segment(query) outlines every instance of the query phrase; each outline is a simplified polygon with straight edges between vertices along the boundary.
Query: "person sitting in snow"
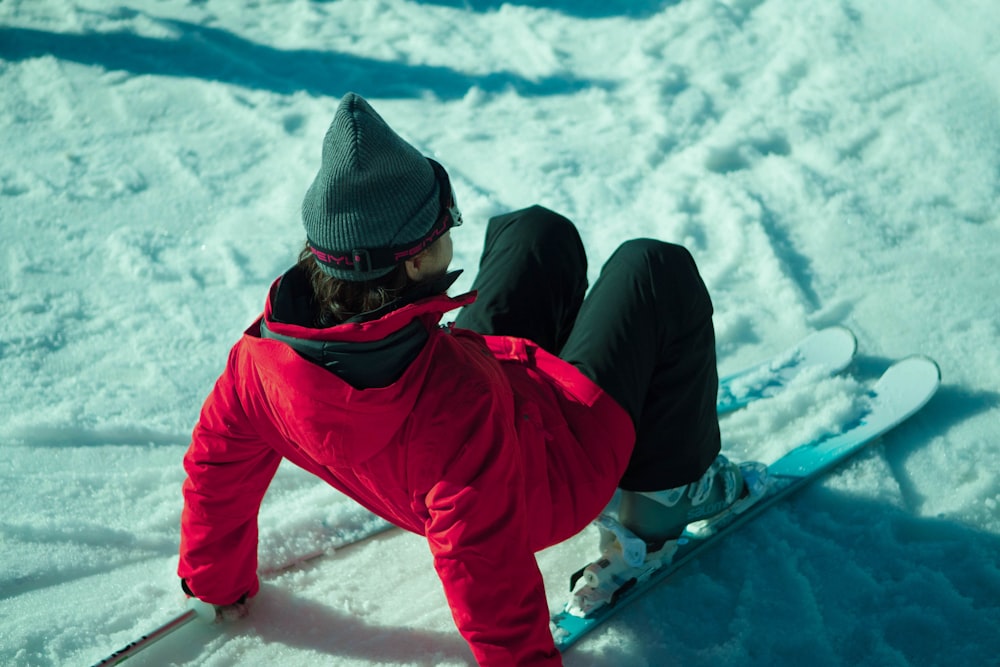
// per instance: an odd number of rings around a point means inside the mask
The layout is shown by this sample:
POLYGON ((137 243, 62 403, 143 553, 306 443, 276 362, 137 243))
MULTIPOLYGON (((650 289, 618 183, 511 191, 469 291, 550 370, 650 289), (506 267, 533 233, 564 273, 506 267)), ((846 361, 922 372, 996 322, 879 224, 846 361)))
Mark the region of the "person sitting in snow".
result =
MULTIPOLYGON (((186 593, 220 609, 257 594, 257 516, 261 500, 283 457, 312 473, 393 524, 426 537, 456 624, 480 665, 561 664, 550 632, 548 604, 534 553, 579 533, 604 510, 618 488, 622 489, 618 521, 648 544, 649 554, 662 554, 688 524, 753 496, 749 475, 722 456, 716 406, 718 386, 711 299, 689 252, 679 246, 646 238, 625 242, 611 255, 589 293, 585 249, 572 222, 540 205, 491 218, 473 291, 453 298, 446 293, 460 272, 451 270, 451 230, 462 222, 446 170, 407 143, 357 94, 342 98, 323 143, 321 168, 304 198, 301 212, 308 241, 296 265, 272 284, 262 315, 232 348, 226 368, 205 403, 186 456, 179 572, 186 593), (462 308, 454 324, 438 325, 445 312, 462 308)), ((614 550, 613 540, 601 540, 607 556, 614 550)))

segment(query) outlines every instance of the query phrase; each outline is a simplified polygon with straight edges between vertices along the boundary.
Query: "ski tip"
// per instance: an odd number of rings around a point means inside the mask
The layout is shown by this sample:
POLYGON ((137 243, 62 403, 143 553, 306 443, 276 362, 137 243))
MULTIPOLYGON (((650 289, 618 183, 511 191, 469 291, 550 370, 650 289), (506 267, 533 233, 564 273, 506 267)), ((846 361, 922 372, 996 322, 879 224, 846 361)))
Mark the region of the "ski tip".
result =
POLYGON ((892 368, 897 368, 904 369, 909 376, 919 376, 925 379, 928 383, 932 381, 935 385, 940 383, 942 376, 939 364, 932 358, 926 355, 920 354, 914 354, 903 359, 895 363, 892 368))
POLYGON ((856 336, 850 329, 838 325, 816 331, 803 340, 798 347, 798 352, 813 365, 824 366, 830 373, 836 373, 847 367, 856 355, 858 344, 856 336))
POLYGON ((885 372, 874 388, 877 395, 884 396, 891 396, 895 399, 911 405, 913 413, 925 405, 937 391, 941 382, 941 370, 936 361, 926 355, 916 354, 896 362, 885 372))
POLYGON ((856 353, 858 344, 856 335, 853 331, 845 326, 837 325, 822 329, 814 333, 810 338, 819 339, 824 341, 828 344, 834 344, 852 351, 856 353))
POLYGON ((832 335, 836 335, 842 337, 848 337, 852 339, 856 339, 854 332, 848 327, 844 325, 832 325, 818 330, 815 334, 832 335))

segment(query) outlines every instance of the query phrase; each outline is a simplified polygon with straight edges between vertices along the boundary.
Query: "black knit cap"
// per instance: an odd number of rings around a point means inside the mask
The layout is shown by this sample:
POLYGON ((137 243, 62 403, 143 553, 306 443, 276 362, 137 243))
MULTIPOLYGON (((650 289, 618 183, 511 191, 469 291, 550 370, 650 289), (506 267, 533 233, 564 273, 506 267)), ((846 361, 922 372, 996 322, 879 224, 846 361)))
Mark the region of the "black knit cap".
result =
POLYGON ((324 139, 321 166, 303 201, 302 216, 309 244, 323 271, 332 277, 352 281, 370 280, 389 274, 396 265, 429 245, 460 220, 442 210, 442 189, 447 188, 446 197, 451 195, 447 175, 442 167, 422 155, 390 128, 365 99, 354 93, 348 93, 342 99, 324 139))

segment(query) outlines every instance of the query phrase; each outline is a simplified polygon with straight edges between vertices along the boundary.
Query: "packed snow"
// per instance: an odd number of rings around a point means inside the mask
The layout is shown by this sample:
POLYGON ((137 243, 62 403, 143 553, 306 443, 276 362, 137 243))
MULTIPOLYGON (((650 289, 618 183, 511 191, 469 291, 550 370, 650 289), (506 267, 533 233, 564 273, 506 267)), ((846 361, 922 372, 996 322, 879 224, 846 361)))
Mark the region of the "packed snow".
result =
MULTIPOLYGON (((944 385, 925 409, 823 481, 763 515, 565 654, 566 665, 988 665, 1000 656, 1000 277, 1000 5, 994 0, 830 0, 328 0, 0 0, 0 615, 0 665, 91 665, 185 610, 176 571, 183 457, 193 423, 233 344, 262 308, 267 288, 293 261, 304 239, 297 208, 317 168, 322 137, 343 92, 358 91, 410 142, 448 167, 467 223, 453 233, 461 292, 471 284, 488 216, 538 202, 578 223, 590 255, 592 280, 618 242, 642 235, 682 243, 694 253, 714 298, 720 372, 731 372, 779 352, 811 331, 840 324, 856 331, 860 355, 846 373, 755 404, 722 419, 724 448, 732 457, 772 460, 797 442, 838 423, 858 394, 895 359, 921 352, 940 362, 944 385)), ((262 587, 248 618, 223 625, 191 623, 132 659, 134 665, 467 665, 472 658, 453 624, 423 539, 394 529, 346 550, 333 550, 333 533, 360 529, 368 519, 352 502, 302 471, 282 465, 260 516, 262 587), (319 549, 327 554, 290 568, 281 567, 319 549)), ((538 555, 553 610, 563 605, 569 574, 596 555, 596 533, 589 531, 538 555)))

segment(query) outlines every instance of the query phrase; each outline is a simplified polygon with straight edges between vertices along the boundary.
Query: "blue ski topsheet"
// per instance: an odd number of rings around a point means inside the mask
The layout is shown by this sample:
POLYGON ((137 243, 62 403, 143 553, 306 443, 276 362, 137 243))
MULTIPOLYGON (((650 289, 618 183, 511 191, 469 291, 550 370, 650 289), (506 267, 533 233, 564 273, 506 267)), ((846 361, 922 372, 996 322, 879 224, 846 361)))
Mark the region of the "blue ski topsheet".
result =
POLYGON ((874 440, 911 416, 928 402, 940 384, 940 371, 934 360, 921 356, 913 356, 896 363, 885 372, 870 393, 870 407, 862 418, 846 427, 840 434, 832 435, 798 446, 769 466, 770 476, 769 490, 764 497, 742 514, 728 516, 712 525, 711 530, 697 534, 686 532, 671 563, 656 571, 646 580, 621 593, 614 605, 605 605, 582 619, 563 610, 553 616, 552 625, 557 647, 564 651, 628 604, 666 579, 688 562, 770 506, 851 457, 874 440))

